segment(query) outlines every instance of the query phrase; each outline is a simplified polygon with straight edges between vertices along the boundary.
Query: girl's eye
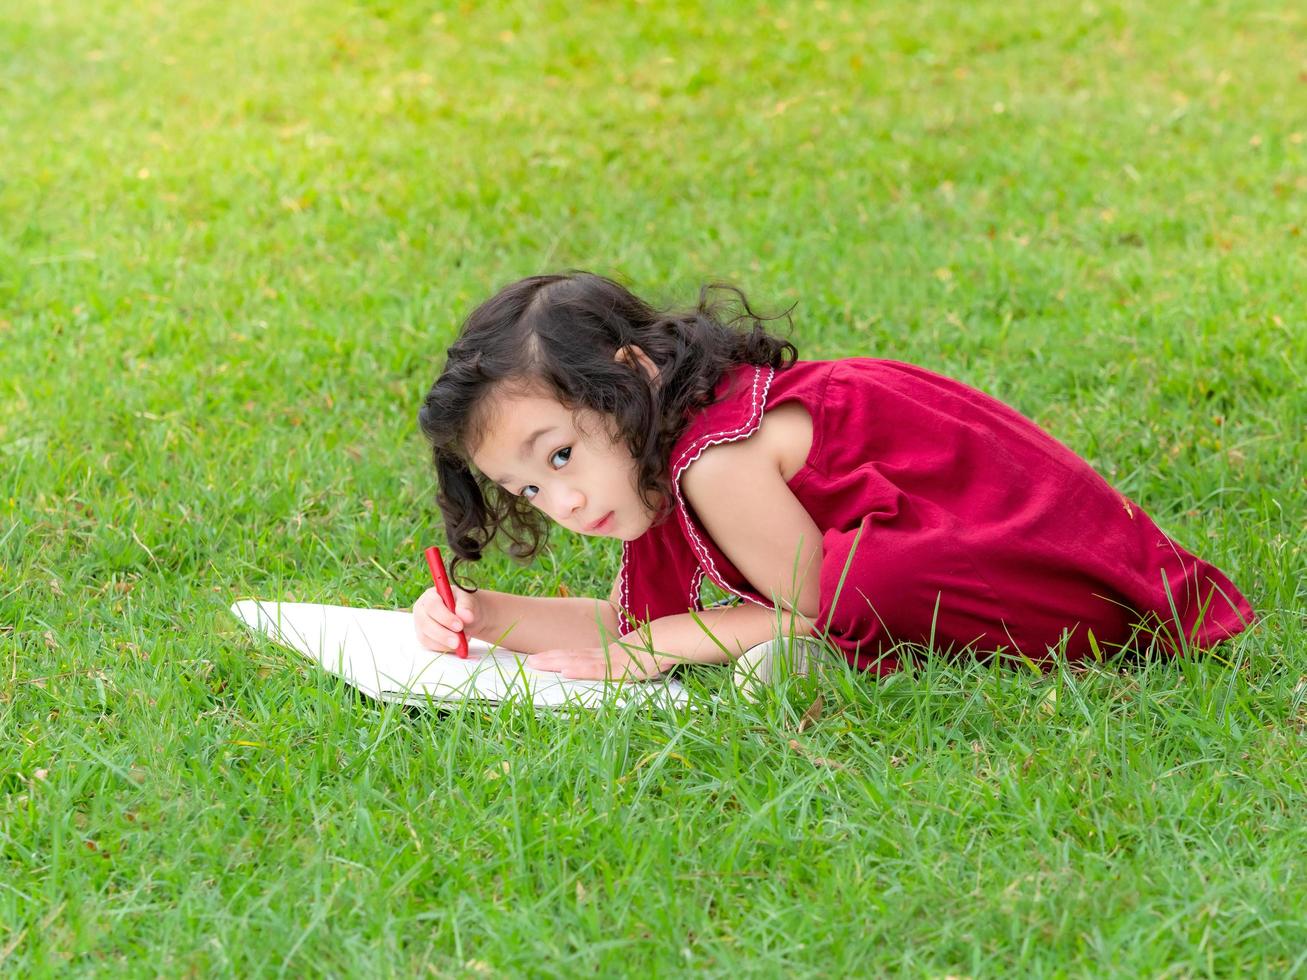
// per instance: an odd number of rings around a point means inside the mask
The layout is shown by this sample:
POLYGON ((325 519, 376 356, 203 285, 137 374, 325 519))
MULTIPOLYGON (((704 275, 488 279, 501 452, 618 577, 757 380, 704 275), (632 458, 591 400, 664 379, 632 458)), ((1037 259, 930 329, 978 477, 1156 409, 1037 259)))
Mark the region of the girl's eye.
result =
MULTIPOLYGON (((563 461, 556 466, 555 469, 561 468, 562 465, 571 459, 571 446, 565 446, 548 458, 551 464, 561 456, 563 461)), ((529 500, 533 498, 536 494, 540 493, 540 487, 529 484, 521 488, 521 495, 529 500)))

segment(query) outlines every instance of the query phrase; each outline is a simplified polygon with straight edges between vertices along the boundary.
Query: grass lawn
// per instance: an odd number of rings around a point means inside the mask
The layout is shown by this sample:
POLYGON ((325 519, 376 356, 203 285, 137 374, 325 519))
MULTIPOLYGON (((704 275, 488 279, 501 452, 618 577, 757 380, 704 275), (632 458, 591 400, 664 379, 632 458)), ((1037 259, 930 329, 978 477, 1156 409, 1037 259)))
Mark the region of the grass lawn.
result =
MULTIPOLYGON (((1292 2, 856 3, 473 3, 53 0, 0 7, 0 971, 145 975, 846 974, 1307 975, 1307 634, 1304 594, 1307 319, 1307 14, 1292 2), (721 703, 680 716, 614 709, 573 719, 488 708, 414 714, 368 702, 238 628, 225 609, 239 595, 403 608, 427 586, 420 547, 443 539, 415 412, 463 315, 494 288, 522 275, 571 266, 617 275, 660 304, 687 303, 708 277, 736 281, 763 310, 796 304, 794 337, 803 357, 894 356, 958 377, 1012 403, 1086 457, 1182 543, 1230 573, 1263 616, 1256 630, 1206 656, 1133 668, 1044 675, 943 661, 877 684, 851 676, 783 685, 759 706, 739 703, 722 668, 695 669, 685 682, 721 703), (800 732, 799 717, 820 692, 822 717, 800 732)), ((559 535, 532 567, 489 557, 474 577, 499 590, 606 594, 618 564, 616 543, 559 535)))

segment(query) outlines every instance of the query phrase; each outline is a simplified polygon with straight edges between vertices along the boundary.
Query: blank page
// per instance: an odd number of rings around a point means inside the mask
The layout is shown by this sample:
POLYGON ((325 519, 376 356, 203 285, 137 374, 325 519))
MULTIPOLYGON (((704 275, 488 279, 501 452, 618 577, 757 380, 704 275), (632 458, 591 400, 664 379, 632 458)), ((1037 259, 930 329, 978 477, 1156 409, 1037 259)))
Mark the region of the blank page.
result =
POLYGON ((603 701, 649 700, 670 706, 685 704, 686 694, 680 682, 669 680, 611 682, 564 679, 560 674, 528 668, 525 656, 469 638, 469 659, 426 650, 417 641, 409 612, 299 603, 281 603, 249 599, 236 602, 230 611, 248 627, 305 656, 367 694, 382 701, 422 705, 429 701, 456 702, 470 699, 494 702, 517 699, 539 707, 594 706, 603 701))

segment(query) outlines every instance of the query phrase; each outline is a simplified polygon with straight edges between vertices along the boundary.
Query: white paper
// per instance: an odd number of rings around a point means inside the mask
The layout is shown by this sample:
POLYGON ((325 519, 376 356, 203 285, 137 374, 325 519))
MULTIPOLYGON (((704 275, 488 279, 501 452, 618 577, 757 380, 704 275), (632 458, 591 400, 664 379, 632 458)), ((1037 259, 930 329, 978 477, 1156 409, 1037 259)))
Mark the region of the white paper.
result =
POLYGON ((519 700, 541 707, 595 706, 604 701, 649 701, 669 706, 684 705, 687 696, 681 683, 671 680, 613 682, 566 680, 560 674, 528 668, 525 656, 469 638, 469 659, 426 650, 417 641, 409 612, 300 603, 281 603, 249 599, 234 603, 230 611, 248 627, 305 656, 367 694, 382 701, 417 705, 438 702, 519 700))

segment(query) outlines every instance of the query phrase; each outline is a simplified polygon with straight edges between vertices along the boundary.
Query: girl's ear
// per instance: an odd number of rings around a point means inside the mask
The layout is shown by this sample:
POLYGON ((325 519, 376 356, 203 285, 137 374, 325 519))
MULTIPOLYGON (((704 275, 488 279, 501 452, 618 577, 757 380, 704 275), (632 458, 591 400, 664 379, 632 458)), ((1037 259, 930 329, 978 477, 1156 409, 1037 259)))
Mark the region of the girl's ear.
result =
POLYGON ((660 384, 659 369, 643 350, 638 345, 627 345, 616 352, 615 361, 643 370, 652 385, 656 387, 660 384))

